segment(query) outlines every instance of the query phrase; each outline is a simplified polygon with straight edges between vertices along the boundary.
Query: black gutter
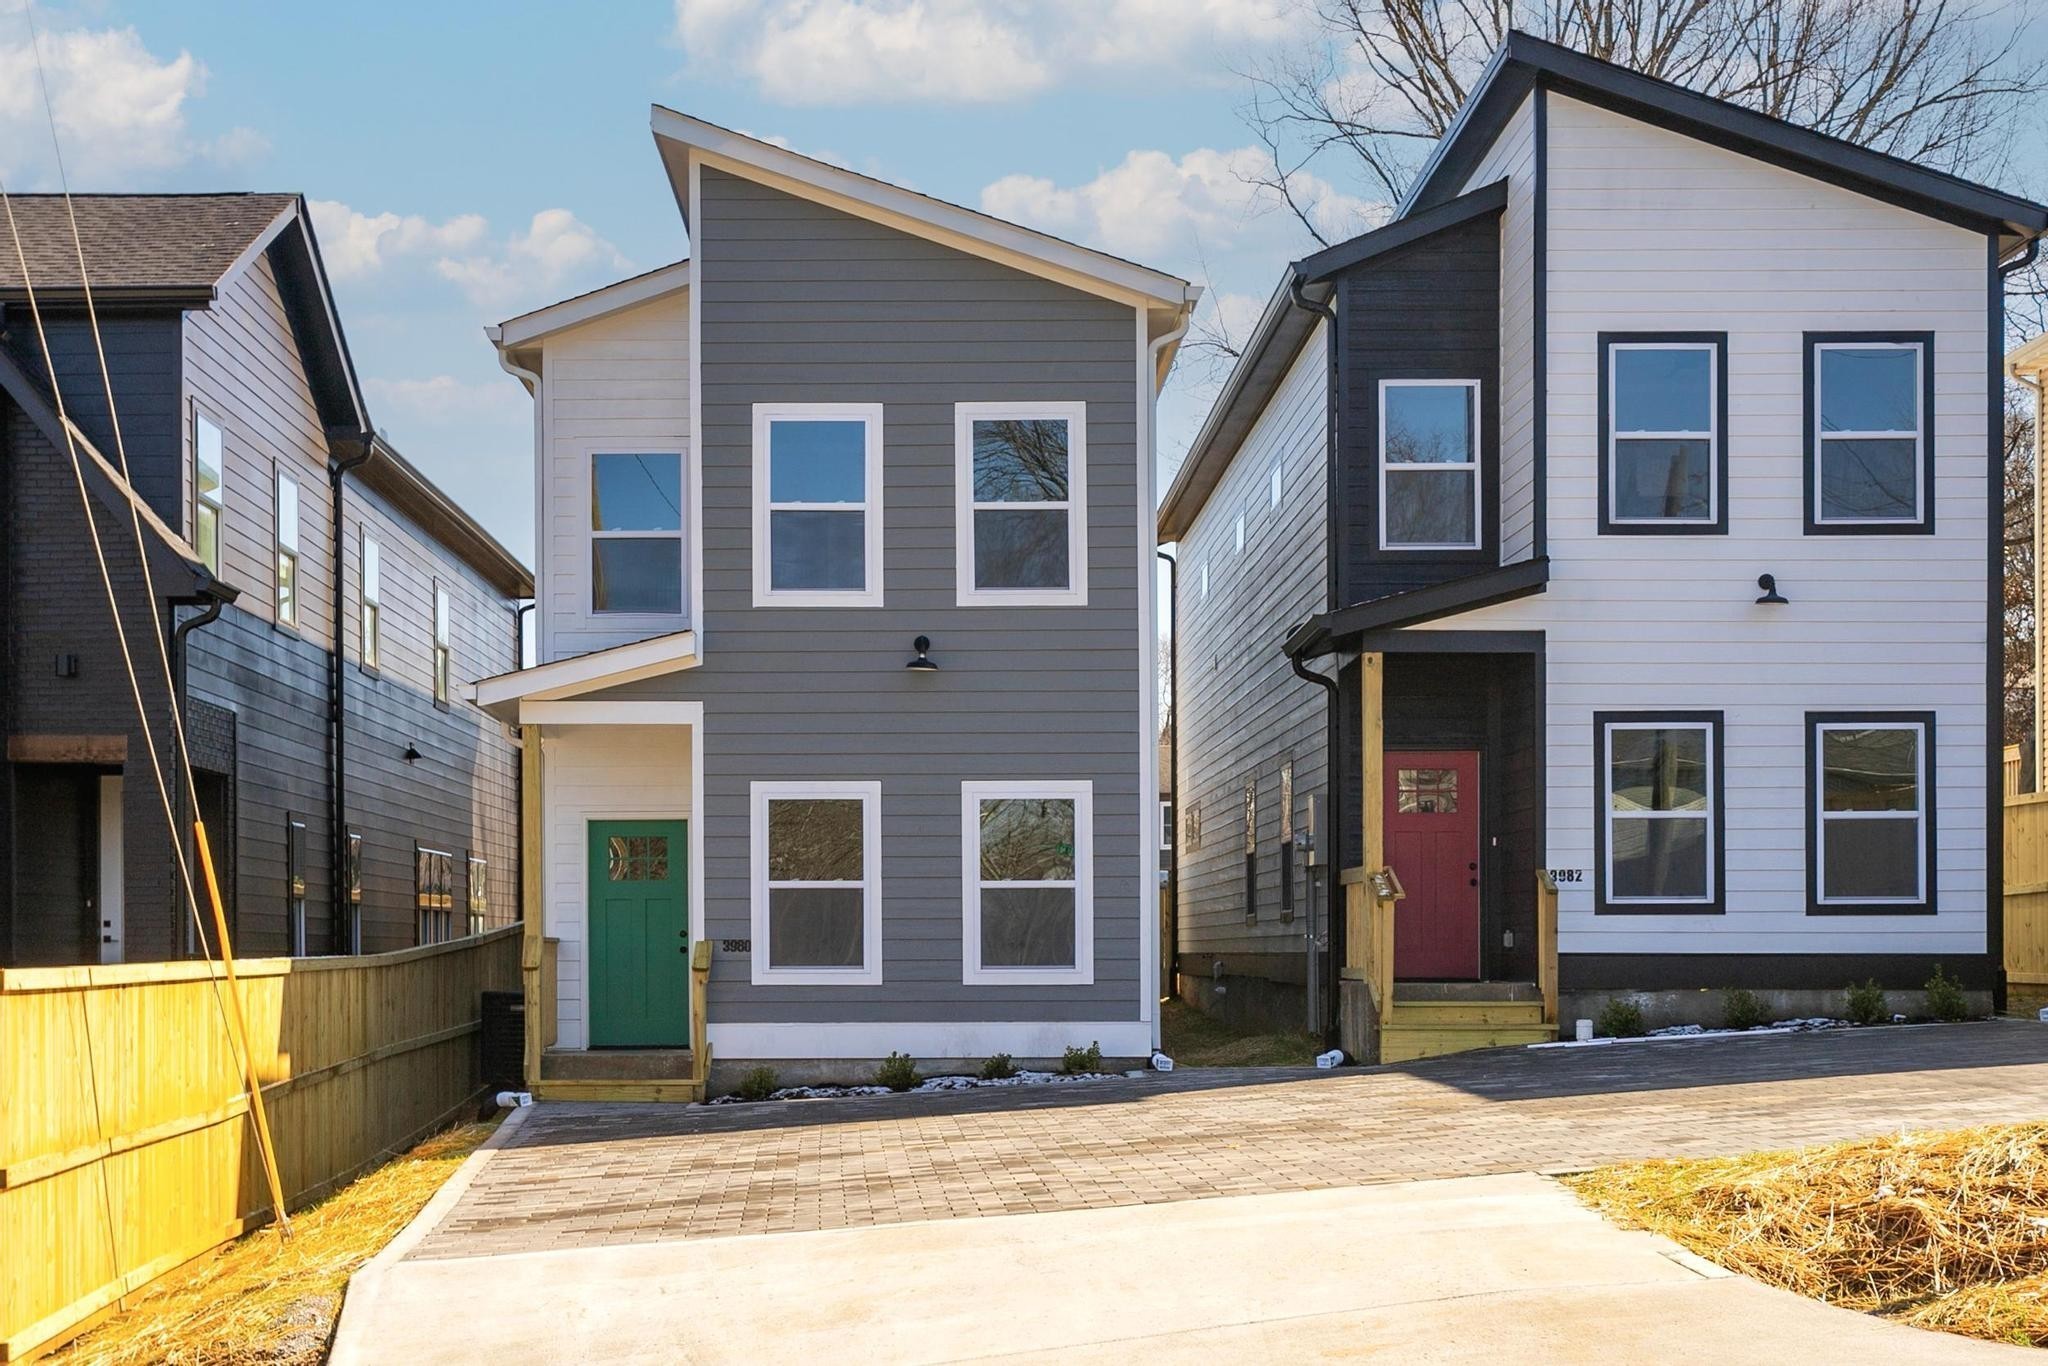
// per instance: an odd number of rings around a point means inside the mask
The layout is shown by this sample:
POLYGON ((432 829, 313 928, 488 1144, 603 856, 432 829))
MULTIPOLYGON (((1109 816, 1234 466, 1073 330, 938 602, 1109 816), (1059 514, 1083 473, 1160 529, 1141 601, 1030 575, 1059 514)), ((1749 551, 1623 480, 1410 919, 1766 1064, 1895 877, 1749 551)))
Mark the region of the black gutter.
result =
POLYGON ((332 636, 329 664, 330 889, 330 934, 333 951, 346 954, 353 948, 347 928, 348 906, 346 880, 346 725, 344 655, 346 604, 344 562, 346 536, 342 486, 348 473, 369 461, 373 452, 374 432, 362 431, 357 438, 361 445, 355 454, 330 462, 332 550, 332 636))
MULTIPOLYGON (((1305 669, 1300 655, 1289 654, 1290 666, 1297 675, 1326 689, 1325 830, 1317 834, 1326 844, 1321 856, 1328 884, 1325 898, 1330 947, 1323 967, 1324 989, 1320 995, 1329 1013, 1322 1023, 1327 1043, 1334 1031, 1336 1018, 1337 964, 1342 963, 1345 949, 1343 917, 1336 913, 1334 892, 1338 885, 1341 820, 1342 771, 1338 753, 1340 692, 1336 681, 1305 669)), ((1338 454, 1338 394, 1340 345, 1336 311, 1327 303, 1319 304, 1309 299, 1303 290, 1307 280, 1298 265, 1292 271, 1288 289, 1295 305, 1324 319, 1328 326, 1326 341, 1326 452, 1325 601, 1334 609, 1340 602, 1340 519, 1343 493, 1338 454)))
POLYGON ((1178 834, 1183 796, 1180 783, 1178 690, 1179 676, 1179 611, 1177 577, 1177 557, 1157 548, 1155 555, 1168 566, 1170 617, 1169 630, 1168 761, 1173 827, 1170 833, 1173 856, 1166 886, 1167 926, 1171 948, 1166 970, 1176 978, 1179 970, 1178 913, 1178 834))

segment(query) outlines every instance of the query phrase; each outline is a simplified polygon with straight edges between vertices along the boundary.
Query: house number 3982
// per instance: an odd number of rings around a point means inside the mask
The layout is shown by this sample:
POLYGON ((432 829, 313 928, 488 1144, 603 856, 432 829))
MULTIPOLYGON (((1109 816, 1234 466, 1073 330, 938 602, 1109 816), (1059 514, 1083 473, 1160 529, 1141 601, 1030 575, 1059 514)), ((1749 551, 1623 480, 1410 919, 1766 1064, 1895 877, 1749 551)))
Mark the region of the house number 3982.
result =
POLYGON ((1582 883, 1585 879, 1585 870, 1576 868, 1553 868, 1548 871, 1553 881, 1560 884, 1571 883, 1582 883))

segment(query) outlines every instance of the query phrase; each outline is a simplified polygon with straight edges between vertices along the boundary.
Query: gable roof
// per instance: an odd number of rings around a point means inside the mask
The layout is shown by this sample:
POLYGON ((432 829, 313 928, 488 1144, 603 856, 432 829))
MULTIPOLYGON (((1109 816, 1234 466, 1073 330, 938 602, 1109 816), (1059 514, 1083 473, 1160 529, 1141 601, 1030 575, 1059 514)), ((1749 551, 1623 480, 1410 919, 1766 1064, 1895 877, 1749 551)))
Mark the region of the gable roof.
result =
POLYGON ((18 298, 31 281, 39 294, 55 298, 79 291, 78 246, 82 245, 95 296, 212 296, 217 286, 253 248, 273 238, 300 203, 297 194, 239 193, 207 194, 78 194, 71 197, 80 239, 75 245, 63 194, 9 194, 8 199, 31 274, 25 283, 11 234, 0 251, 0 294, 18 298))
POLYGON ((1538 85, 1937 218, 1999 235, 2007 252, 2048 228, 2048 208, 2011 194, 1801 126, 1514 30, 1496 51, 1401 207, 1399 217, 1449 198, 1464 183, 1530 89, 1538 85))
POLYGON ((515 316, 484 330, 491 341, 502 349, 524 346, 565 328, 579 326, 689 287, 691 280, 691 262, 686 258, 570 297, 515 316))
POLYGON ((1152 315, 1152 335, 1164 335, 1190 311, 1201 290, 1184 279, 1081 245, 818 160, 656 104, 652 107, 651 127, 687 226, 692 210, 688 192, 690 164, 698 162, 1091 293, 1145 306, 1152 315))

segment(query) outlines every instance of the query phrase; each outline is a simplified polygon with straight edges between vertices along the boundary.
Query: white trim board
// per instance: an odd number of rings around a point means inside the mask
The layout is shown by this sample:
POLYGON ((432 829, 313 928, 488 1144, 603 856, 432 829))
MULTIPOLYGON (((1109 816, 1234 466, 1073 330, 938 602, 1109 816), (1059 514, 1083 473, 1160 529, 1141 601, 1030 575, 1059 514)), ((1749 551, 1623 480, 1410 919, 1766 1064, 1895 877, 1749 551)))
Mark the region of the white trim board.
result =
POLYGON ((1094 982, 1093 854, 1093 783, 1085 780, 964 781, 961 785, 962 941, 963 985, 1088 985, 1094 982), (1003 882, 986 883, 981 874, 980 803, 1011 798, 1064 800, 1073 803, 1073 878, 1065 880, 1006 884, 1027 888, 1072 886, 1074 894, 1073 962, 1070 966, 988 967, 981 962, 981 900, 987 886, 1003 886, 1003 882))
MULTIPOLYGON (((752 942, 751 981, 753 985, 874 986, 883 983, 881 845, 882 783, 874 780, 838 781, 756 781, 749 785, 750 913, 752 942), (771 939, 769 853, 769 805, 776 800, 858 800, 862 807, 862 961, 860 967, 774 966, 770 960, 771 939)), ((846 887, 846 882, 789 882, 801 887, 846 887)))
POLYGON ((1086 606, 1088 590, 1087 403, 1075 401, 1033 402, 959 402, 954 405, 954 471, 955 493, 956 604, 960 606, 1086 606), (1003 502, 983 504, 975 497, 973 427, 976 421, 996 419, 1065 421, 1068 435, 1067 498, 1064 502, 1003 502), (1058 508, 1066 513, 1068 537, 1068 581, 1064 587, 1026 588, 983 588, 975 579, 975 514, 982 510, 1048 510, 1058 508))
POLYGON ((1018 1058, 1058 1058, 1066 1047, 1099 1044, 1105 1057, 1147 1057, 1152 1050, 1150 1023, 1145 1021, 889 1022, 844 1022, 797 1024, 755 1024, 721 1023, 714 1019, 707 1028, 715 1057, 722 1059, 879 1059, 896 1050, 922 1061, 979 1059, 1002 1051, 1018 1058))
POLYGON ((879 607, 884 605, 884 409, 881 403, 810 403, 768 402, 752 404, 751 429, 752 507, 752 606, 757 607, 879 607), (864 433, 863 503, 857 506, 863 518, 864 586, 860 589, 777 589, 772 586, 771 516, 776 510, 852 513, 856 504, 774 502, 772 485, 772 429, 776 422, 861 422, 864 433))
POLYGON ((500 350, 527 345, 558 331, 592 322, 689 287, 692 281, 692 263, 687 259, 524 313, 485 330, 500 350))
POLYGON ((695 632, 685 630, 480 680, 468 687, 469 700, 486 709, 506 703, 552 701, 694 666, 697 662, 695 632))
POLYGON ((567 701, 525 701, 520 706, 519 723, 525 725, 672 725, 701 726, 703 722, 703 703, 698 701, 567 701))

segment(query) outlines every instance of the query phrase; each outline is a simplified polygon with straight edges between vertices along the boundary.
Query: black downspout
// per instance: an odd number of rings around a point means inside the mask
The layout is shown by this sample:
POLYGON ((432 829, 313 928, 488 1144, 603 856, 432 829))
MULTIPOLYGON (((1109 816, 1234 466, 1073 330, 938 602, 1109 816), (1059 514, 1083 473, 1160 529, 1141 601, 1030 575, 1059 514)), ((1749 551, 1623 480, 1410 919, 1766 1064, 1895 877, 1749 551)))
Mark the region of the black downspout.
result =
MULTIPOLYGON (((1326 876, 1325 911, 1329 927, 1329 946, 1322 972, 1326 1013, 1325 1042, 1332 1040, 1336 1026, 1337 966, 1345 959, 1344 920, 1337 907, 1335 893, 1339 885, 1341 840, 1342 757, 1338 754, 1340 693, 1337 681, 1306 669, 1299 655, 1288 656, 1294 673, 1326 690, 1326 764, 1325 829, 1317 834, 1324 844, 1321 854, 1326 876)), ((1347 605, 1340 601, 1340 564, 1342 495, 1338 443, 1338 389, 1340 348, 1335 309, 1306 298, 1304 277, 1296 269, 1289 282, 1290 297, 1297 307, 1322 317, 1328 325, 1326 379, 1326 527, 1325 531, 1326 601, 1329 611, 1347 605)))
MULTIPOLYGON (((202 610, 174 624, 170 639, 170 657, 176 694, 172 703, 177 715, 189 717, 187 668, 188 654, 187 636, 215 621, 220 615, 226 600, 221 596, 206 594, 195 598, 172 601, 172 607, 204 603, 202 610)), ((177 824, 171 835, 174 840, 183 840, 197 813, 185 809, 190 796, 184 783, 173 783, 172 804, 177 813, 177 824)), ((198 953, 202 947, 203 930, 199 924, 188 922, 183 936, 187 956, 198 953)), ((185 771, 190 771, 189 734, 187 739, 188 753, 176 756, 185 771)))
POLYGON ((344 563, 345 529, 343 482, 349 472, 368 462, 373 453, 374 432, 364 431, 358 434, 360 449, 348 457, 330 463, 332 550, 332 638, 329 662, 330 870, 330 940, 333 953, 347 954, 357 947, 348 931, 349 907, 346 880, 346 724, 344 654, 346 604, 344 563))
POLYGON ((1170 618, 1169 629, 1168 762, 1173 828, 1168 832, 1173 855, 1167 883, 1167 926, 1170 948, 1166 961, 1169 978, 1168 992, 1176 992, 1179 966, 1178 919, 1178 834, 1183 793, 1181 789, 1178 696, 1179 668, 1178 644, 1179 636, 1177 574, 1177 557, 1162 550, 1155 550, 1157 557, 1168 565, 1170 618))

